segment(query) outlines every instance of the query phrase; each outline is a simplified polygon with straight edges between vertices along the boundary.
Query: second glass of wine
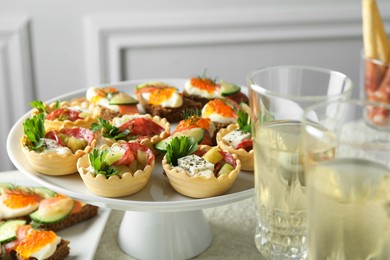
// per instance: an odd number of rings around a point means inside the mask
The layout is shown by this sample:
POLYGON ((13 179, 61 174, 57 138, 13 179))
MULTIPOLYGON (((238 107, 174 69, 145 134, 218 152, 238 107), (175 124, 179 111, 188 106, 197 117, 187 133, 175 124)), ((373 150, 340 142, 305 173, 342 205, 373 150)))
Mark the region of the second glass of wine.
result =
MULTIPOLYGON (((322 68, 292 65, 286 66, 267 67, 252 72, 248 77, 248 85, 250 89, 250 101, 254 143, 255 169, 255 187, 257 222, 255 237, 256 246, 263 256, 268 259, 306 259, 307 255, 306 236, 307 220, 306 213, 306 183, 303 165, 303 156, 300 138, 303 112, 306 107, 313 104, 329 100, 346 100, 351 97, 353 86, 352 81, 342 73, 322 68)), ((333 147, 325 145, 316 149, 318 158, 332 156, 333 147)), ((314 120, 316 115, 312 115, 314 120)))

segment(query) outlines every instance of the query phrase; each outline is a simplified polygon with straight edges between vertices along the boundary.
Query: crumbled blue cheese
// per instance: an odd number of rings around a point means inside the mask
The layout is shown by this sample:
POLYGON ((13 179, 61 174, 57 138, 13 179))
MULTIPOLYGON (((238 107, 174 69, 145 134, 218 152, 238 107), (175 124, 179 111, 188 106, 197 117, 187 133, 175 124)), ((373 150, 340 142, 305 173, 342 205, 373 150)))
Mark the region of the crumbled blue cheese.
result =
POLYGON ((242 132, 240 129, 235 129, 224 136, 222 139, 225 143, 232 146, 236 149, 239 144, 244 140, 250 139, 251 138, 251 134, 242 132))
POLYGON ((178 166, 186 170, 188 174, 188 175, 193 176, 195 175, 210 176, 214 174, 214 164, 211 163, 200 157, 196 155, 189 155, 178 159, 178 166))

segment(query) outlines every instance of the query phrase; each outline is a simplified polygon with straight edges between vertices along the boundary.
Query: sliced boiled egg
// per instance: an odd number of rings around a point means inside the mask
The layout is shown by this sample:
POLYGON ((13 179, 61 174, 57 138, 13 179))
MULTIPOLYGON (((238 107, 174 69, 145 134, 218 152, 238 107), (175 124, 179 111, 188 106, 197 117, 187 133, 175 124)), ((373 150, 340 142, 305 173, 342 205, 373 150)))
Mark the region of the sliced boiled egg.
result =
POLYGON ((39 203, 43 198, 35 194, 26 193, 18 191, 7 191, 0 196, 0 219, 5 219, 18 217, 27 215, 34 211, 39 207, 39 203))
POLYGON ((212 122, 215 122, 225 124, 236 123, 237 119, 237 114, 234 109, 221 99, 213 99, 215 100, 211 100, 203 107, 202 112, 202 116, 208 118, 210 118, 212 122))
POLYGON ((149 87, 151 88, 146 88, 142 90, 142 98, 146 100, 149 104, 156 105, 160 105, 163 107, 178 107, 182 106, 183 102, 182 93, 181 95, 175 87, 149 87))
POLYGON ((209 99, 215 98, 220 96, 218 89, 219 89, 219 85, 217 84, 212 80, 208 78, 204 77, 194 77, 193 79, 187 80, 185 84, 184 89, 187 94, 187 95, 191 95, 198 96, 209 99))
POLYGON ((29 228, 25 237, 19 242, 15 248, 15 250, 21 258, 25 259, 29 259, 31 257, 38 259, 46 259, 52 256, 61 240, 62 239, 52 231, 40 230, 36 230, 32 228, 29 228))

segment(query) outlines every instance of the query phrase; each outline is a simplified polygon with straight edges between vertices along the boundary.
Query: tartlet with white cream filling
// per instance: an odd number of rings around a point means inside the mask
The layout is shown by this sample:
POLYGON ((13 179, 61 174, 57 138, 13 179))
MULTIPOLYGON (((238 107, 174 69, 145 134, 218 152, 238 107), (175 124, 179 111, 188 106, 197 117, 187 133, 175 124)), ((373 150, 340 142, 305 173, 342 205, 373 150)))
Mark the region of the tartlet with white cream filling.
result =
POLYGON ((216 137, 217 143, 222 149, 230 152, 237 155, 242 165, 242 170, 250 171, 254 171, 254 160, 253 141, 251 133, 251 124, 249 114, 243 110, 239 110, 238 115, 237 124, 231 124, 226 127, 228 128, 223 128, 218 132, 216 137))
POLYGON ((196 142, 190 137, 183 136, 173 138, 171 142, 167 145, 167 153, 164 157, 162 163, 163 168, 173 189, 183 195, 194 198, 204 198, 216 196, 224 194, 230 189, 237 177, 241 168, 241 164, 236 155, 223 151, 218 147, 211 147, 202 145, 198 147, 196 142))

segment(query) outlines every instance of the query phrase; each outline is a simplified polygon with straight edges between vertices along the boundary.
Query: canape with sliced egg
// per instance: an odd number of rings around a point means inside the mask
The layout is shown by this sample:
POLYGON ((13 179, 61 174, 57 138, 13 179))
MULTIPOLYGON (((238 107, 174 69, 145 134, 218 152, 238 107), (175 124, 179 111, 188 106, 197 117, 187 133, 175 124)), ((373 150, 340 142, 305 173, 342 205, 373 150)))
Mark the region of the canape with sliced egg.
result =
POLYGON ((45 113, 45 128, 47 131, 52 129, 57 130, 61 128, 68 128, 76 126, 79 127, 89 128, 92 123, 96 122, 96 119, 91 110, 93 107, 91 103, 85 100, 75 100, 70 102, 66 101, 60 102, 53 102, 49 104, 39 101, 34 101, 29 104, 33 106, 32 115, 35 115, 41 113, 45 113))
POLYGON ((229 100, 216 98, 206 103, 202 110, 202 117, 206 118, 210 118, 211 121, 216 125, 217 131, 222 128, 230 124, 237 122, 237 109, 239 108, 237 104, 229 100))
POLYGON ((130 95, 122 91, 120 91, 116 88, 106 86, 108 87, 90 87, 86 92, 86 99, 94 105, 93 112, 95 117, 100 117, 106 120, 110 120, 115 117, 126 114, 134 114, 139 112, 137 105, 139 101, 130 95))
POLYGON ((154 116, 159 116, 166 119, 170 122, 179 122, 182 118, 182 111, 189 107, 194 108, 201 109, 202 105, 201 103, 192 101, 192 100, 184 98, 182 93, 174 86, 169 85, 163 82, 147 82, 137 86, 135 91, 138 99, 146 112, 154 116))
POLYGON ((187 154, 174 155, 170 154, 169 150, 174 151, 176 146, 187 146, 181 143, 192 139, 188 137, 183 136, 174 138, 168 146, 167 154, 163 157, 162 165, 170 183, 174 190, 183 195, 194 198, 206 198, 221 195, 227 192, 231 187, 239 174, 241 167, 241 163, 235 155, 222 150, 218 147, 213 147, 202 145, 195 151, 191 151, 187 154), (179 145, 174 143, 179 141, 179 145))
POLYGON ((46 132, 43 121, 44 121, 42 113, 34 116, 31 118, 27 118, 23 124, 24 128, 24 135, 20 138, 20 143, 23 152, 30 166, 36 171, 48 175, 63 175, 72 174, 77 172, 76 162, 82 155, 87 153, 96 146, 96 138, 94 133, 88 129, 79 127, 65 128, 61 128, 59 131, 53 130, 46 132))
POLYGON ((103 145, 98 149, 94 149, 90 154, 85 154, 78 160, 77 165, 78 171, 84 183, 88 190, 97 195, 107 197, 119 197, 131 195, 143 189, 147 184, 155 164, 155 158, 151 149, 141 144, 134 142, 123 142, 119 143, 115 143, 110 147, 103 145))

